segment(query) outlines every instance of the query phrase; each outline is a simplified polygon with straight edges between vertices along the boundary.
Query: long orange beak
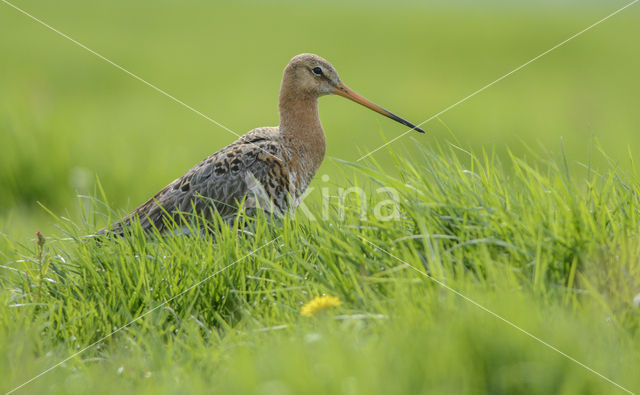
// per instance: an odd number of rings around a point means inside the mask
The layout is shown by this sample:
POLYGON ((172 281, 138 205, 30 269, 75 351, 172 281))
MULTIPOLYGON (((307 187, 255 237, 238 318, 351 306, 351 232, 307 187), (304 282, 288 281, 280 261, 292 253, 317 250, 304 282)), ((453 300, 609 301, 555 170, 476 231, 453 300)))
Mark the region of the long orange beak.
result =
POLYGON ((390 112, 374 103, 359 95, 352 90, 341 82, 334 88, 333 92, 334 94, 342 96, 362 105, 374 111, 394 120, 415 130, 422 133, 425 133, 425 131, 417 126, 390 112))

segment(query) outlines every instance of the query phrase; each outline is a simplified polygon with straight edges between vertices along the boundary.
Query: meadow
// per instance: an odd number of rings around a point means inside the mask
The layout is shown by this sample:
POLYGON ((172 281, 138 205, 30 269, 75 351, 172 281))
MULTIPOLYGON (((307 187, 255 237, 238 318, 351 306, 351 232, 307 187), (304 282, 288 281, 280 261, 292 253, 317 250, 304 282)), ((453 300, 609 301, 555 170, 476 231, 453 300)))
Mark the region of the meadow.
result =
MULTIPOLYGON (((327 157, 304 204, 315 220, 300 210, 277 225, 262 216, 252 220, 252 234, 238 234, 245 217, 213 234, 181 236, 147 235, 134 226, 127 238, 98 241, 83 237, 133 208, 202 159, 236 137, 1 2, 0 9, 0 361, 0 391, 9 392, 52 366, 56 368, 20 388, 15 393, 344 393, 622 393, 640 390, 640 310, 633 300, 640 292, 639 204, 640 104, 639 6, 634 5, 424 125, 427 135, 410 134, 360 162, 359 158, 407 129, 339 97, 320 98, 320 113, 327 136, 327 157), (340 304, 306 317, 300 307, 321 295, 338 297, 340 304), (387 219, 374 209, 390 202, 379 187, 392 188, 398 216, 387 219), (355 186, 367 192, 363 198, 338 191, 355 186), (38 243, 34 232, 41 231, 46 241, 38 243)), ((418 124, 621 7, 626 2, 492 2, 481 5, 465 2, 327 2, 307 4, 288 2, 39 2, 28 0, 14 4, 240 134, 258 126, 278 124, 277 98, 283 66, 297 53, 314 52, 332 61, 346 84, 373 101, 418 124)))

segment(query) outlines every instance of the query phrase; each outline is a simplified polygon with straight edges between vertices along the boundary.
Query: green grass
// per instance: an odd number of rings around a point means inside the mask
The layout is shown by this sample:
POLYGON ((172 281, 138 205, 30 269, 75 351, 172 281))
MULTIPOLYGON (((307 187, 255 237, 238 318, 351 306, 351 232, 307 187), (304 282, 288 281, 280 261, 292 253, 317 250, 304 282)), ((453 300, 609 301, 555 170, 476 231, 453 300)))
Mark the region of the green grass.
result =
MULTIPOLYGON (((399 191, 401 219, 381 222, 369 209, 363 217, 357 207, 360 202, 353 194, 347 201, 331 203, 329 220, 310 221, 299 215, 275 226, 264 218, 257 218, 253 235, 238 236, 236 229, 224 227, 213 235, 153 237, 135 228, 129 237, 99 242, 80 238, 95 226, 90 221, 78 226, 60 219, 67 240, 48 240, 42 252, 30 245, 12 248, 15 260, 3 274, 2 335, 4 390, 9 389, 159 305, 170 301, 31 384, 28 391, 79 392, 164 392, 214 390, 222 392, 281 393, 386 393, 390 392, 539 393, 611 393, 617 388, 417 272, 423 271, 629 389, 637 389, 639 314, 631 302, 640 285, 638 238, 638 179, 612 170, 591 171, 587 182, 573 181, 562 160, 524 160, 514 157, 505 165, 488 155, 475 156, 454 148, 424 152, 416 163, 395 156, 397 175, 376 166, 357 166, 363 177, 399 191), (321 294, 339 296, 343 305, 309 318, 300 316, 300 305, 321 294)), ((367 203, 373 207, 385 198, 371 192, 367 203)))
MULTIPOLYGON (((129 237, 99 242, 82 237, 129 211, 195 163, 236 138, 0 2, 0 76, 0 391, 9 391, 146 313, 151 312, 22 388, 16 393, 363 393, 622 393, 617 387, 433 281, 438 280, 630 390, 640 392, 640 310, 632 304, 640 289, 639 205, 638 158, 640 70, 638 8, 637 4, 425 125, 428 134, 405 137, 362 163, 352 161, 406 129, 337 97, 321 98, 320 109, 329 147, 306 204, 315 221, 301 210, 278 225, 259 217, 250 236, 224 226, 213 235, 156 237, 134 228, 129 237), (338 296, 343 304, 308 318, 300 315, 300 306, 319 295, 338 296), (374 214, 391 197, 380 187, 392 187, 398 193, 400 218, 386 222, 374 214), (353 194, 338 198, 351 185, 368 191, 363 201, 353 194), (38 229, 48 238, 41 250, 33 238, 38 229)), ((603 3, 428 2, 269 2, 94 2, 18 0, 14 3, 237 132, 277 123, 276 103, 282 68, 295 53, 312 51, 331 60, 349 87, 416 124, 451 105, 625 4, 622 0, 603 3)))

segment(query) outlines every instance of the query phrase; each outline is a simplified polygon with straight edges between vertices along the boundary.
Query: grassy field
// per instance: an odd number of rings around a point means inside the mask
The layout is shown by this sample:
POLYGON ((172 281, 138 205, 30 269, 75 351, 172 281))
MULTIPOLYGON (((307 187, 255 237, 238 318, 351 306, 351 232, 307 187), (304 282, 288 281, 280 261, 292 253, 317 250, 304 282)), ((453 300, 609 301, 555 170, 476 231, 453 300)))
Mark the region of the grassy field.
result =
MULTIPOLYGON (((214 235, 161 237, 144 235, 135 227, 128 238, 98 242, 82 237, 133 207, 235 137, 0 2, 0 207, 0 391, 7 392, 78 352, 83 351, 15 393, 340 393, 611 393, 640 390, 640 311, 632 301, 640 293, 639 192, 636 159, 640 150, 638 6, 634 6, 425 125, 427 135, 407 136, 363 162, 355 160, 406 129, 338 97, 321 98, 320 108, 328 143, 328 156, 305 203, 314 220, 302 210, 278 225, 259 217, 249 235, 224 227, 214 235), (300 307, 320 295, 338 296, 341 304, 306 318, 300 307), (355 186, 367 192, 362 200, 353 193, 341 198, 340 190, 355 186), (43 231, 47 242, 36 245, 35 230, 43 231), (390 187, 397 195, 378 191, 390 187), (395 208, 397 217, 384 219, 395 208)), ((283 66, 297 52, 315 52, 332 61, 347 85, 377 103, 418 124, 622 6, 625 2, 489 4, 403 2, 398 4, 326 2, 303 6, 296 3, 116 2, 103 3, 15 1, 20 7, 239 133, 257 126, 277 124, 277 96, 283 66)))

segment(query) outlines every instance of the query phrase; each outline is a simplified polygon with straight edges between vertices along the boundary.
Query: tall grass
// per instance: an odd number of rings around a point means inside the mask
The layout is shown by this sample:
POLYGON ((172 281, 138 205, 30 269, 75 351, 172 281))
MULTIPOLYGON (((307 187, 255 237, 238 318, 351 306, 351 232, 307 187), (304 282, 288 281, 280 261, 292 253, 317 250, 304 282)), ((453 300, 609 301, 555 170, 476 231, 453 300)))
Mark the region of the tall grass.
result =
MULTIPOLYGON (((587 169, 587 179, 572 174, 563 157, 523 159, 513 155, 504 164, 486 152, 478 155, 455 148, 423 149, 420 161, 394 155, 395 173, 375 164, 351 164, 371 187, 362 212, 363 201, 356 194, 329 201, 327 219, 310 220, 299 212, 277 224, 259 215, 248 232, 240 232, 244 219, 214 232, 175 236, 146 234, 135 224, 126 238, 94 240, 81 237, 98 228, 92 216, 81 225, 59 218, 60 233, 42 245, 6 245, 1 275, 3 303, 0 308, 1 390, 8 390, 74 352, 101 339, 97 345, 26 387, 24 391, 81 392, 192 392, 215 390, 225 393, 387 393, 391 392, 538 393, 613 393, 618 388, 453 294, 417 271, 441 281, 629 389, 639 389, 639 314, 631 302, 640 289, 640 252, 638 248, 638 181, 633 174, 622 174, 615 169, 587 169), (397 191, 400 218, 388 222, 370 209, 388 197, 374 192, 377 184, 397 191), (342 305, 309 318, 300 316, 300 305, 323 294, 340 297, 342 305), (154 310, 106 339, 101 338, 151 310, 154 310)), ((314 202, 309 209, 319 214, 323 202, 314 202)))

